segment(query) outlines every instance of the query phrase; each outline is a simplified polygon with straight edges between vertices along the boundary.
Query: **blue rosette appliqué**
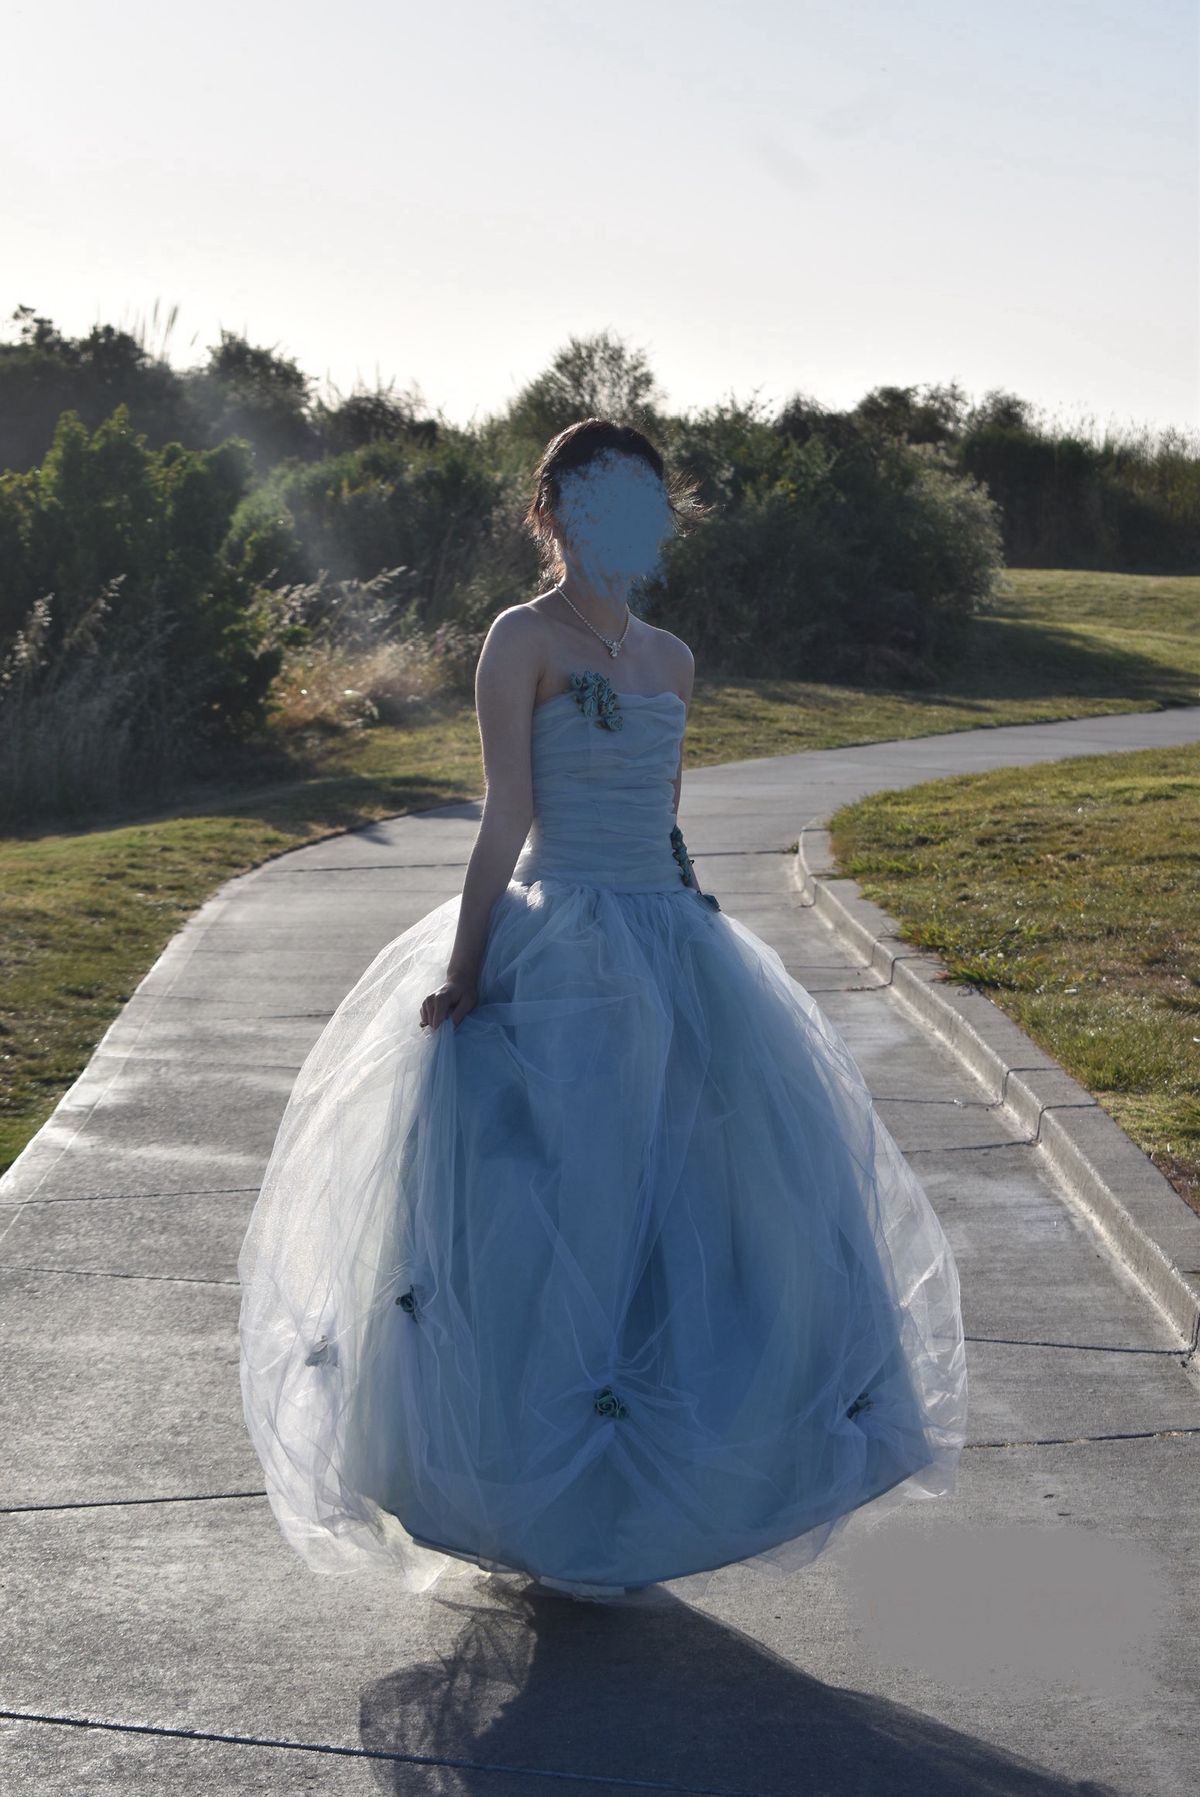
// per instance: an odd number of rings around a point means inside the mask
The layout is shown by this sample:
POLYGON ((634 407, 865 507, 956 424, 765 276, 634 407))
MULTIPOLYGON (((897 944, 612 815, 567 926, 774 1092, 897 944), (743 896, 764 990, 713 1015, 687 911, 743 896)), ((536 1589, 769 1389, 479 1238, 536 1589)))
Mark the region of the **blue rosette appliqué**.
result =
MULTIPOLYGON (((670 833, 672 852, 681 869, 681 879, 685 885, 695 888, 695 879, 691 860, 680 828, 675 824, 670 833)), ((715 895, 711 893, 698 891, 696 895, 714 911, 720 911, 721 907, 715 895)))
POLYGON ((607 678, 601 673, 592 670, 570 674, 570 687, 574 692, 584 717, 595 719, 597 726, 614 730, 622 729, 624 721, 617 696, 607 678))

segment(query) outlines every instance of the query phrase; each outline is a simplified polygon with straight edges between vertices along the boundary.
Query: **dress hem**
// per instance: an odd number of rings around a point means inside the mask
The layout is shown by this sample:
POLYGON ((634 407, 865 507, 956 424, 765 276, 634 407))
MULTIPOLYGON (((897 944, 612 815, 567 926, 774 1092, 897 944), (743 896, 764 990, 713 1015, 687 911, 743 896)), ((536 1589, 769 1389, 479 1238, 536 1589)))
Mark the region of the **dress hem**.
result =
POLYGON ((862 1498, 848 1509, 814 1523, 799 1535, 784 1535, 749 1554, 660 1575, 656 1578, 631 1584, 562 1580, 535 1571, 529 1567, 486 1557, 406 1531, 416 1545, 473 1564, 483 1571, 524 1575, 550 1588, 587 1594, 616 1596, 741 1565, 760 1559, 773 1547, 778 1547, 824 1529, 826 1542, 831 1531, 844 1527, 851 1517, 939 1464, 940 1456, 934 1455, 917 1468, 908 1470, 862 1498))

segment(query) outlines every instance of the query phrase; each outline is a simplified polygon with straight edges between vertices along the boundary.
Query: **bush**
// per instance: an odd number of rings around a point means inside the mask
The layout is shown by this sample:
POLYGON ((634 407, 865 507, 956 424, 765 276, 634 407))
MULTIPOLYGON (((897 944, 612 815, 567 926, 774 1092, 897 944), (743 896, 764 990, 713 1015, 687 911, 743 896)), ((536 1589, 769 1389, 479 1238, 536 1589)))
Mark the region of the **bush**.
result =
POLYGON ((326 573, 335 580, 368 581, 384 569, 400 565, 420 570, 423 580, 422 604, 427 620, 439 620, 453 614, 457 589, 477 571, 502 483, 471 444, 445 437, 426 451, 381 438, 316 464, 281 469, 255 498, 252 512, 239 520, 231 539, 230 552, 249 577, 262 581, 277 567, 292 584, 310 583, 326 573))
POLYGON ((74 412, 63 413, 42 467, 23 474, 0 474, 0 647, 6 677, 0 693, 0 755, 6 776, 4 805, 10 818, 48 809, 69 813, 163 791, 168 778, 210 766, 222 749, 258 727, 281 654, 258 632, 249 583, 225 559, 228 524, 250 480, 249 453, 236 440, 209 451, 186 451, 177 443, 151 452, 121 406, 91 435, 74 412))
POLYGON ((14 640, 40 599, 54 598, 45 621, 47 653, 64 645, 101 590, 108 593, 120 642, 135 647, 140 633, 169 625, 167 677, 179 697, 179 716, 213 742, 243 733, 261 720, 263 701, 279 662, 276 654, 256 641, 248 603, 252 589, 242 572, 228 563, 223 547, 234 512, 252 478, 249 451, 235 439, 213 450, 189 451, 176 443, 151 452, 121 407, 91 436, 75 413, 63 413, 43 466, 24 474, 0 473, 0 642, 14 640))
POLYGON ((971 615, 991 592, 1001 561, 997 510, 978 483, 958 476, 935 445, 911 445, 804 406, 770 427, 750 410, 700 418, 677 451, 714 510, 698 528, 671 545, 664 579, 655 591, 653 612, 687 639, 708 670, 729 674, 760 674, 765 666, 787 677, 924 684, 934 679, 937 659, 953 639, 958 621, 971 615))

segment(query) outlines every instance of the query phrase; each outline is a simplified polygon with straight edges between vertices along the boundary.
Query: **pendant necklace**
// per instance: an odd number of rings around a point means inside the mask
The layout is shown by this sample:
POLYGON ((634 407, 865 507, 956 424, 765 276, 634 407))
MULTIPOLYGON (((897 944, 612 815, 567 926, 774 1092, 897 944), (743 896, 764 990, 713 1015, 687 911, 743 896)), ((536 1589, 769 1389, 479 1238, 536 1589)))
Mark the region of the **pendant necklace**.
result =
POLYGON ((631 616, 630 607, 626 604, 626 618, 624 628, 619 638, 611 638, 606 636, 593 625, 578 609, 562 590, 561 583, 556 583, 554 590, 558 592, 585 625, 605 643, 611 657, 616 657, 623 643, 629 627, 631 616))

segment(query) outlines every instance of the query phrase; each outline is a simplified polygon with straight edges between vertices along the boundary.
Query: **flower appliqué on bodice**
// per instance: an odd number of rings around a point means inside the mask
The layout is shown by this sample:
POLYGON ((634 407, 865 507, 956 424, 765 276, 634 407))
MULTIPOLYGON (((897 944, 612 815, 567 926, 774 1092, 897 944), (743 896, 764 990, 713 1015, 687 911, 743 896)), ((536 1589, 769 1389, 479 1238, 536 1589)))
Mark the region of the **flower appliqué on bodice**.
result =
POLYGON ((584 716, 595 720, 597 726, 614 730, 622 729, 624 721, 617 696, 607 678, 599 672, 589 670, 570 674, 570 687, 574 692, 584 716))

